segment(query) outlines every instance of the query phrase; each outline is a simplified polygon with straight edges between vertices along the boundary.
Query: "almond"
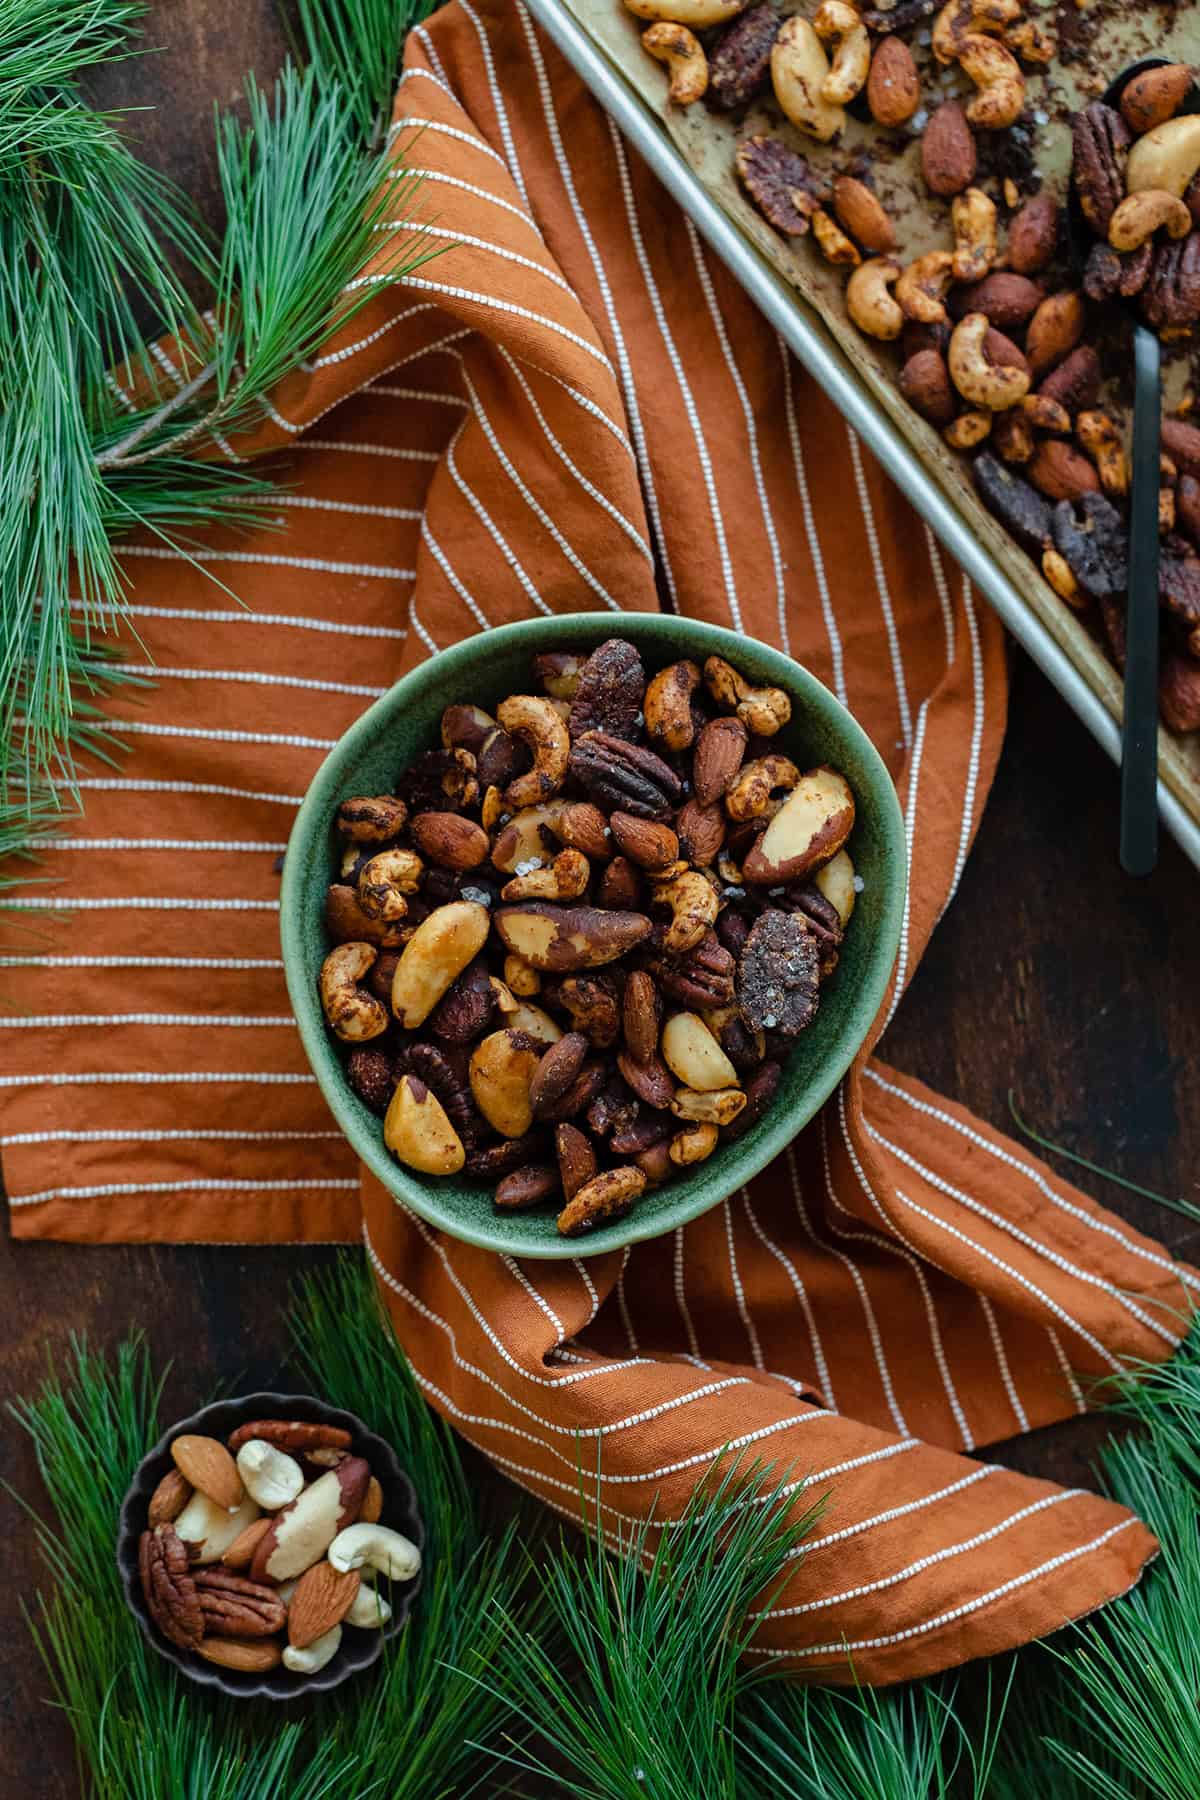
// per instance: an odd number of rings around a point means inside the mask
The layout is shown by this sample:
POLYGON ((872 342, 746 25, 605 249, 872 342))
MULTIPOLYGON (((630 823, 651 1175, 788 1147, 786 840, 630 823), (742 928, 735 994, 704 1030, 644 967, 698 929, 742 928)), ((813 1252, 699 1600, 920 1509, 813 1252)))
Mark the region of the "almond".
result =
POLYGON ((563 844, 579 851, 590 858, 602 860, 612 856, 611 838, 603 813, 590 802, 572 802, 565 805, 552 828, 563 844))
POLYGON ((935 349, 924 349, 908 358, 903 367, 899 379, 900 390, 913 408, 927 421, 940 429, 952 422, 957 410, 957 402, 944 357, 935 349))
POLYGON ((309 1568, 299 1579, 288 1606, 287 1622, 289 1643, 295 1648, 305 1648, 342 1621, 357 1596, 361 1578, 356 1569, 340 1574, 326 1559, 309 1568))
POLYGON ((198 1654, 211 1663, 233 1670, 250 1673, 264 1673, 278 1666, 281 1660, 281 1647, 271 1640, 249 1640, 205 1636, 197 1647, 198 1654))
POLYGON ((1085 493, 1099 491, 1099 478, 1093 463, 1081 452, 1061 439, 1046 439, 1038 447, 1033 457, 1025 467, 1025 475, 1038 490, 1052 501, 1079 500, 1085 493))
POLYGON ((1172 459, 1181 473, 1200 477, 1200 428, 1181 419, 1167 419, 1162 422, 1161 434, 1162 448, 1172 459))
POLYGON ((666 825, 639 818, 621 811, 613 811, 609 821, 613 836, 621 851, 633 862, 643 868, 654 871, 663 870, 676 861, 679 855, 679 842, 675 831, 666 825))
POLYGON ((1026 351, 1029 364, 1035 378, 1040 378, 1065 359, 1078 343, 1083 333, 1085 319, 1082 296, 1074 290, 1064 290, 1050 296, 1041 302, 1030 319, 1026 339, 1026 351))
POLYGON ((1026 277, 1007 271, 993 271, 980 281, 957 289, 950 298, 950 312, 957 320, 972 312, 984 312, 992 326, 1008 332, 1026 324, 1045 297, 1044 287, 1026 277))
POLYGON ((899 36, 889 35, 879 41, 871 63, 866 86, 867 103, 872 116, 878 124, 888 128, 896 127, 908 121, 916 112, 920 102, 920 78, 914 58, 908 46, 899 36))
POLYGON ((850 176, 840 175, 834 181, 833 204, 837 218, 847 233, 868 251, 885 254, 895 249, 897 241, 894 225, 878 197, 862 182, 850 176))
MULTIPOLYGON (((1101 374, 1100 360, 1096 351, 1090 344, 1080 344, 1039 385, 1038 397, 1055 402, 1070 414, 1091 408, 1098 398, 1101 374)), ((1166 435, 1170 421, 1166 421, 1163 430, 1163 446, 1172 454, 1166 435)))
POLYGON ((723 807, 719 801, 704 805, 693 797, 686 802, 676 820, 676 828, 681 854, 695 866, 702 869, 714 862, 724 842, 727 828, 727 819, 723 807))
POLYGON ((962 106, 957 101, 947 101, 934 110, 925 126, 921 140, 922 173, 927 186, 936 196, 947 197, 960 193, 972 182, 976 167, 976 146, 962 106))
POLYGON ((222 1554, 221 1561, 225 1567, 236 1571, 248 1568, 262 1539, 271 1528, 272 1522, 271 1517, 263 1517, 256 1520, 240 1533, 222 1554))
POLYGON ((1175 114, 1192 85, 1193 73, 1191 66, 1185 63, 1174 63, 1146 69, 1127 83, 1121 94, 1120 110, 1131 130, 1138 136, 1157 127, 1175 114))
POLYGON ((456 813, 444 812, 428 812, 417 815, 411 822, 411 836, 416 847, 427 860, 441 867, 462 871, 477 867, 487 858, 489 851, 488 837, 480 825, 456 813))
POLYGON ((160 1524, 173 1522, 184 1509, 191 1497, 193 1490, 190 1483, 177 1468, 172 1468, 163 1477, 152 1494, 148 1508, 147 1523, 151 1529, 160 1524))
POLYGON ((1007 245, 1009 265, 1014 272, 1027 276, 1037 273, 1050 261, 1056 247, 1058 234, 1058 204, 1052 195, 1043 192, 1025 203, 1013 218, 1009 227, 1007 245))
POLYGON ((590 1142, 583 1132, 570 1123, 561 1123, 555 1129, 555 1144, 561 1183, 566 1200, 570 1201, 580 1189, 595 1176, 597 1168, 596 1158, 590 1142))
POLYGON ((171 1444, 171 1455, 178 1471, 191 1486, 228 1511, 233 1512, 241 1505, 245 1497, 243 1485, 233 1458, 223 1444, 211 1437, 185 1434, 171 1444))
POLYGON ((375 1523, 380 1519, 383 1507, 383 1493, 378 1478, 371 1476, 359 1514, 359 1523, 375 1523))
POLYGON ((693 788, 695 799, 703 806, 721 799, 740 768, 745 755, 749 735, 744 724, 736 717, 723 717, 706 724, 697 740, 693 762, 693 788))

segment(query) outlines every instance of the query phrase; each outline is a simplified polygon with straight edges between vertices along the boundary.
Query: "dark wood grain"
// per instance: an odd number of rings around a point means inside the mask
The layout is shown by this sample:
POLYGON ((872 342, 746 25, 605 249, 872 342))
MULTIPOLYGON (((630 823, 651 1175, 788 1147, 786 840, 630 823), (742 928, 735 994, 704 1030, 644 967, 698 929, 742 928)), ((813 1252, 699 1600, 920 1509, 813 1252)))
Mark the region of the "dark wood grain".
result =
MULTIPOLYGON (((1010 729, 998 779, 961 885, 888 1035, 888 1058, 1004 1126, 1010 1088, 1032 1124, 1146 1186, 1200 1202, 1200 1184, 1189 1148, 1200 1142, 1200 1084, 1180 1077, 1200 1065, 1200 934, 1196 927, 1198 876, 1169 842, 1153 879, 1137 885, 1121 875, 1116 860, 1118 786, 1115 770, 1033 666, 1015 657, 1010 729)), ((175 1359, 166 1399, 167 1417, 192 1410, 219 1383, 271 1387, 284 1357, 279 1305, 292 1275, 330 1259, 331 1251, 15 1246, 6 1239, 0 1261, 1 1371, 6 1396, 29 1391, 75 1331, 107 1346, 138 1324, 160 1360, 175 1359)), ((101 103, 158 106, 135 121, 144 153, 184 183, 213 222, 220 216, 211 146, 212 102, 233 100, 249 67, 269 78, 284 44, 268 0, 169 0, 152 11, 149 34, 162 53, 102 71, 93 89, 101 103)), ((33 1582, 29 1533, 6 1499, 0 1543, 0 1792, 53 1800, 78 1794, 69 1733, 51 1710, 19 1609, 33 1582)), ((1081 1482, 1106 1426, 1082 1420, 999 1448, 995 1456, 1031 1472, 1081 1482)), ((1151 1203, 1089 1180, 1098 1197, 1184 1253, 1200 1253, 1200 1230, 1151 1203)), ((0 1475, 26 1496, 39 1497, 37 1473, 24 1435, 9 1427, 0 1446, 0 1475)))

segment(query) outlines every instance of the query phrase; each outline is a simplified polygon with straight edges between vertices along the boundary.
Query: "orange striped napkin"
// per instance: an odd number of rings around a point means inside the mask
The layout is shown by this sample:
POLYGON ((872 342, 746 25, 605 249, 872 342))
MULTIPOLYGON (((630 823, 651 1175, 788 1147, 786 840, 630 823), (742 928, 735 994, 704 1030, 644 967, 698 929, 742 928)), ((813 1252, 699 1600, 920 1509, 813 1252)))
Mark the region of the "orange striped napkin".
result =
POLYGON ((519 1484, 574 1517, 578 1460, 600 1472, 594 1527, 610 1534, 654 1508, 664 1530, 724 1445, 792 1465, 831 1499, 810 1548, 762 1622, 754 1656, 826 1680, 899 1681, 1050 1632, 1130 1586, 1156 1546, 1147 1529, 1116 1504, 968 1460, 968 1450, 1085 1409, 1089 1384, 1136 1357, 1165 1358, 1180 1337, 1197 1277, 995 1133, 865 1052, 821 1116, 765 1174, 689 1227, 623 1256, 526 1267, 437 1236, 361 1177, 319 1098, 289 1014, 277 943, 278 864, 296 804, 327 749, 374 696, 422 657, 492 624, 548 611, 672 607, 778 644, 825 680, 868 727, 895 774, 906 812, 913 881, 889 1016, 957 884, 1000 749, 1006 695, 1002 633, 845 427, 516 3, 459 0, 410 36, 394 129, 425 173, 421 202, 442 255, 372 304, 277 392, 268 425, 219 453, 290 452, 281 532, 213 539, 198 560, 243 598, 243 611, 190 564, 151 542, 129 548, 131 667, 148 647, 157 684, 112 703, 124 761, 84 767, 84 819, 64 824, 45 857, 59 888, 30 887, 18 900, 22 934, 4 958, 2 1139, 16 1235, 91 1241, 365 1241, 428 1398, 519 1484))

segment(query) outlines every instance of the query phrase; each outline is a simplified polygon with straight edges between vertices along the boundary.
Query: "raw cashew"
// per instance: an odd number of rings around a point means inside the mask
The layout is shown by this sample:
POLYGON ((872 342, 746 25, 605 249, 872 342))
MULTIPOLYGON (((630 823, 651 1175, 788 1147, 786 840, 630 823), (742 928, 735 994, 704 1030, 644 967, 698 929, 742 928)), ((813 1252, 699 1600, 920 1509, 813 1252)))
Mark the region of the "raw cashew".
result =
POLYGON ((724 804, 731 818, 739 822, 762 816, 767 810, 773 795, 779 790, 790 791, 800 778, 800 771, 790 759, 774 753, 744 765, 725 796, 724 804))
POLYGON ((422 859, 410 848, 393 848, 381 852, 364 864, 358 876, 357 889, 359 906, 370 917, 390 923, 404 918, 409 910, 406 896, 416 892, 424 869, 422 859))
POLYGON ((1164 189, 1144 189, 1128 194, 1115 209, 1110 220, 1108 235, 1109 242, 1119 253, 1138 249, 1161 227, 1165 226, 1169 236, 1176 239, 1186 236, 1192 228, 1191 214, 1185 202, 1164 189))
POLYGON ((861 254, 854 242, 831 215, 822 208, 816 207, 811 218, 812 233, 825 259, 834 266, 845 266, 856 267, 862 262, 861 254))
POLYGON ((420 1549, 399 1531, 377 1524, 365 1524, 360 1522, 347 1527, 336 1536, 328 1549, 328 1561, 339 1574, 366 1567, 392 1581, 412 1580, 421 1568, 420 1549))
POLYGON ((985 339, 990 328, 987 316, 982 313, 970 313, 956 326, 951 337, 947 358, 950 375, 959 392, 972 406, 995 412, 1017 405, 1029 390, 1031 377, 1027 369, 993 365, 985 354, 985 339))
POLYGON ((289 1643, 282 1651, 282 1663, 287 1669, 300 1674, 314 1674, 328 1664, 340 1648, 342 1637, 342 1625, 338 1623, 303 1649, 289 1643))
POLYGON ((971 187, 952 200, 951 213, 955 241, 953 277, 956 282, 973 282, 982 278, 993 265, 997 253, 996 208, 989 196, 977 187, 971 187))
POLYGON ((683 660, 670 665, 652 678, 645 692, 643 711, 648 735, 672 752, 680 752, 691 746, 695 735, 695 722, 692 715, 691 698, 700 684, 701 674, 699 666, 693 661, 683 660))
POLYGON ((326 957, 320 972, 319 989, 326 1020, 338 1038, 345 1042, 361 1043, 381 1035, 388 1027, 386 1007, 359 984, 376 961, 376 950, 369 944, 352 942, 338 945, 326 957))
POLYGON ((846 291, 847 309, 852 320, 866 335, 888 342, 900 336, 906 316, 890 291, 901 274, 901 265, 891 258, 877 257, 864 262, 850 277, 846 291))
POLYGON ((711 1030, 697 1014, 680 1011, 668 1019, 662 1033, 661 1044, 663 1058, 671 1072, 687 1088, 700 1093, 739 1086, 737 1072, 711 1030))
POLYGON ((747 0, 625 0, 626 8, 637 17, 648 20, 663 20, 685 25, 696 31, 728 22, 744 9, 747 0))
POLYGON ((663 940, 664 951, 669 955, 677 955, 695 948, 716 920, 719 909, 719 900, 715 889, 700 871, 687 870, 672 879, 655 885, 654 903, 669 906, 673 915, 663 940))
POLYGON ((771 51, 770 61, 772 85, 779 104, 791 122, 801 131, 819 141, 829 141, 843 129, 846 119, 842 107, 823 98, 824 85, 830 74, 828 59, 813 25, 801 15, 793 15, 784 21, 771 51))
POLYGON ((436 909, 417 928, 402 952, 393 977, 391 996, 392 1011, 401 1025, 410 1031, 421 1024, 486 941, 491 923, 488 908, 471 901, 454 901, 436 909))
POLYGON ((906 317, 919 323, 930 324, 946 322, 948 315, 943 301, 953 278, 953 254, 948 251, 931 251, 917 258, 902 271, 895 285, 895 298, 906 317))
POLYGON ((527 745, 534 757, 532 768, 509 783, 505 793, 506 804, 515 808, 546 801, 557 792, 565 776, 570 747, 567 728, 553 701, 545 696, 516 695, 505 699, 496 710, 500 726, 527 745))
POLYGON ((704 663, 704 680, 710 694, 719 708, 736 716, 750 731, 760 736, 771 736, 787 724, 791 715, 791 704, 786 692, 776 688, 753 688, 740 673, 722 658, 711 656, 704 663))
POLYGON ((738 1086, 698 1092, 684 1086, 677 1091, 669 1109, 677 1117, 687 1121, 723 1125, 731 1123, 743 1110, 747 1102, 747 1096, 738 1086))
POLYGON ((1129 464, 1117 424, 1105 413, 1097 409, 1080 412, 1076 421, 1076 430, 1080 441, 1095 463, 1103 490, 1111 497, 1122 497, 1128 492, 1130 477, 1129 464))
POLYGON ((823 0, 813 18, 813 27, 822 42, 836 44, 831 68, 819 91, 823 100, 834 105, 843 105, 855 98, 865 85, 870 65, 871 49, 868 31, 855 7, 842 0, 823 0))
POLYGON ((522 900, 560 901, 580 898, 586 888, 591 872, 587 858, 579 850, 568 848, 558 852, 551 865, 514 876, 501 890, 501 898, 507 902, 522 900))
POLYGON ((260 1517, 260 1507, 249 1497, 232 1513, 197 1490, 174 1522, 174 1531, 193 1553, 192 1560, 201 1565, 218 1562, 235 1540, 260 1517))
POLYGON ((968 35, 964 40, 959 55, 959 66, 979 90, 964 108, 968 123, 980 129, 994 130, 1005 129, 1015 123, 1025 105, 1025 78, 1016 58, 1004 45, 995 39, 980 35, 968 35))
POLYGON ((1130 194, 1148 190, 1159 190, 1181 198, 1200 168, 1200 114, 1189 114, 1170 118, 1135 140, 1129 152, 1126 168, 1126 190, 1130 194))
POLYGON ((305 1484, 303 1470, 295 1459, 277 1446, 261 1439, 251 1439, 238 1450, 236 1461, 238 1471, 246 1491, 259 1506, 270 1511, 278 1510, 297 1498, 305 1484))
POLYGON ((708 61, 703 48, 693 32, 681 23, 664 20, 650 26, 642 35, 642 45, 649 55, 666 66, 669 73, 668 99, 676 105, 686 107, 701 99, 707 90, 709 79, 708 61))
POLYGON ((420 1079, 410 1074, 403 1074, 394 1091, 385 1114, 383 1134, 385 1144, 401 1163, 421 1173, 441 1176, 456 1173, 464 1166, 465 1152, 462 1141, 438 1099, 420 1079))
POLYGON ((1021 0, 950 0, 939 12, 932 31, 932 49, 937 60, 946 66, 958 61, 966 38, 973 34, 1002 34, 1021 17, 1021 0))

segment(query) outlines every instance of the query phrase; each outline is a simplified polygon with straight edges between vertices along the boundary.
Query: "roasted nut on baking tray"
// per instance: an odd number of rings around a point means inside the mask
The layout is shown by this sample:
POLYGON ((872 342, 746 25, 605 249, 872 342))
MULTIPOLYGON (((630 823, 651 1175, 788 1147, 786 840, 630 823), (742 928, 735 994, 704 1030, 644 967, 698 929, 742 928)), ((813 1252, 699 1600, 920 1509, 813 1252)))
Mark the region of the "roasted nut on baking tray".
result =
MULTIPOLYGON (((1126 160, 1131 139, 1128 127, 1119 112, 1100 101, 1093 101, 1075 117, 1072 128, 1072 174, 1081 209, 1087 222, 1098 236, 1106 236, 1111 215, 1126 191, 1126 160)), ((1138 185, 1159 187, 1167 185, 1163 180, 1153 180, 1138 185)))
POLYGON ((990 410, 978 408, 967 408, 943 432, 943 438, 950 447, 959 450, 973 449, 989 437, 992 430, 995 415, 990 410))
POLYGON ((791 702, 781 689, 771 687, 755 688, 735 669, 721 657, 711 656, 704 661, 704 682, 715 704, 723 711, 735 714, 747 730, 761 736, 771 736, 787 724, 791 716, 791 702))
POLYGON ((958 391, 971 406, 997 413, 1017 404, 1029 390, 1031 377, 1028 366, 1004 366, 994 358, 994 346, 988 338, 999 338, 1000 334, 993 333, 984 313, 969 314, 956 326, 951 338, 948 356, 949 373, 958 391))
POLYGON ((976 147, 963 107, 956 101, 946 101, 934 109, 925 125, 921 137, 921 162, 924 181, 933 194, 946 198, 964 190, 974 178, 977 161, 976 147))
POLYGON ((1062 290, 1041 301, 1030 319, 1026 336, 1025 353, 1034 376, 1039 379, 1062 361, 1078 343, 1084 329, 1085 313, 1082 298, 1076 290, 1062 290))
POLYGON ((666 66, 669 74, 668 99, 682 108, 693 104, 704 96, 709 84, 708 62, 703 47, 688 25, 661 19, 642 34, 642 45, 649 55, 666 66))
POLYGON ((770 0, 760 0, 752 5, 724 30, 709 57, 709 105, 727 111, 744 105, 757 96, 769 83, 770 51, 782 23, 770 0))
POLYGON ((1096 469, 1086 456, 1067 442, 1055 439, 1042 441, 1025 471, 1030 482, 1051 501, 1080 500, 1086 493, 1099 491, 1100 483, 1096 469))
POLYGON ((1128 462, 1120 432, 1114 420, 1106 413, 1096 410, 1081 412, 1076 422, 1076 431, 1081 443, 1094 460, 1103 490, 1111 496, 1120 497, 1128 493, 1130 477, 1128 462))
POLYGON ((1076 579, 1064 557, 1056 549, 1048 548, 1042 552, 1041 565, 1043 574, 1049 585, 1069 604, 1076 606, 1084 604, 1076 579))
POLYGON ((997 253, 996 208, 990 197, 979 188, 970 187, 952 200, 951 215, 955 240, 953 276, 956 281, 968 282, 981 279, 994 263, 997 253))
POLYGON ((868 108, 877 123, 889 129, 905 124, 917 111, 921 100, 920 79, 916 63, 906 43, 899 36, 888 36, 877 43, 871 63, 866 90, 868 108))
POLYGON ((895 285, 895 297, 905 317, 927 325, 947 320, 945 297, 953 278, 953 254, 947 251, 931 251, 917 258, 902 271, 895 285))
POLYGON ((1187 94, 1194 78, 1191 66, 1185 63, 1174 63, 1146 69, 1126 83, 1121 92, 1120 110, 1131 131, 1138 135, 1148 132, 1172 117, 1187 94))
POLYGON ((783 111, 797 129, 819 141, 829 141, 845 127, 845 114, 841 104, 832 103, 823 97, 824 86, 830 74, 830 66, 823 46, 812 24, 800 15, 793 15, 784 21, 771 52, 771 78, 776 98, 783 111))
POLYGON ((326 1022, 343 1042, 360 1043, 381 1035, 388 1027, 387 1009, 360 983, 375 961, 376 950, 368 943, 344 943, 337 946, 325 958, 320 975, 320 994, 326 1022))
POLYGON ((834 266, 855 267, 862 261, 860 251, 835 220, 822 208, 818 207, 813 213, 811 223, 813 236, 825 260, 834 266))
POLYGON ((1081 344, 1040 383, 1039 395, 1057 402, 1069 413, 1076 413, 1094 405, 1098 395, 1101 376, 1101 367, 1098 354, 1090 344, 1081 344))
POLYGON ((991 440, 997 454, 1007 463, 1022 464, 1030 460, 1037 444, 1032 423, 1019 406, 997 414, 993 420, 991 440))
POLYGON ((969 35, 964 41, 958 58, 959 66, 978 89, 965 108, 966 118, 970 125, 987 130, 1002 130, 1015 123, 1025 105, 1025 78, 1015 57, 1003 44, 992 38, 979 35, 969 35))
POLYGON ((1200 115, 1191 114, 1167 120, 1137 139, 1129 151, 1125 171, 1125 186, 1130 194, 1146 190, 1161 190, 1180 199, 1200 169, 1200 115))
POLYGON ((805 774, 782 807, 750 849, 743 866, 746 881, 755 885, 772 885, 792 881, 820 867, 842 848, 853 827, 855 813, 854 798, 847 782, 837 771, 822 765, 805 774))
POLYGON ((625 0, 626 8, 637 17, 649 20, 664 20, 683 23, 696 31, 728 22, 743 10, 747 0, 625 0))
POLYGON ((1009 225, 1007 244, 1008 263, 1013 271, 1026 276, 1038 273, 1051 259, 1057 246, 1059 209, 1053 195, 1042 193, 1027 201, 1015 215, 1009 225))
POLYGON ((822 0, 813 17, 813 28, 823 43, 835 45, 831 69, 821 84, 820 98, 834 105, 844 105, 857 96, 866 83, 871 55, 869 34, 856 7, 843 0, 822 0))
POLYGON ((1058 53, 1058 39, 1055 32, 1034 18, 1025 18, 1005 29, 1002 40, 1022 61, 1037 65, 1048 64, 1058 53))
POLYGON ((1159 228, 1165 228, 1169 237, 1177 239, 1186 236, 1192 227, 1191 215, 1183 200, 1164 190, 1147 188, 1127 195, 1114 210, 1108 228, 1108 243, 1120 253, 1139 249, 1159 228))
POLYGON ((931 47, 938 62, 948 66, 959 60, 964 43, 971 34, 1001 34, 1021 17, 1021 0, 949 0, 940 8, 931 33, 931 47))
POLYGON ((956 413, 957 400, 944 357, 935 348, 919 351, 906 361, 900 373, 899 386, 906 399, 923 418, 940 429, 949 425, 956 413))
POLYGON ((984 503, 1027 553, 1038 558, 1051 536, 1051 510, 1042 496, 1024 480, 986 451, 973 461, 972 472, 977 490, 984 503))
POLYGON ((420 1025, 485 943, 491 922, 487 908, 475 902, 459 900, 437 908, 418 927, 401 954, 392 985, 392 1011, 401 1026, 411 1030, 420 1025))
POLYGON ((896 234, 894 225, 878 196, 858 178, 840 174, 835 179, 833 189, 833 207, 838 220, 847 233, 866 251, 887 255, 896 248, 896 234))

